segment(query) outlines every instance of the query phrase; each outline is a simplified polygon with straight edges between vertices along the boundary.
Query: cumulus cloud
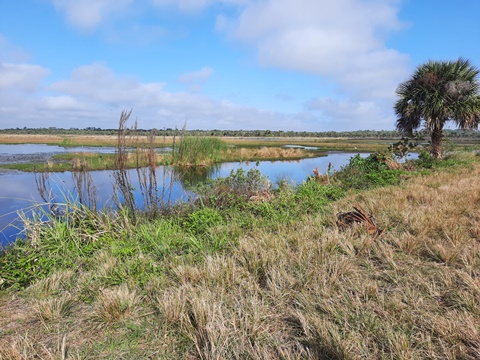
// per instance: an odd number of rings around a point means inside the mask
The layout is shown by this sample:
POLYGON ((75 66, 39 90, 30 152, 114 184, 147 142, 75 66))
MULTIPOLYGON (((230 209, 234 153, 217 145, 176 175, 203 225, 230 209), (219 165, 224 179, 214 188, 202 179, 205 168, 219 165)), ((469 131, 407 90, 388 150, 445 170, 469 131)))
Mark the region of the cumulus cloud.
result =
MULTIPOLYGON (((291 129, 293 123, 291 117, 278 113, 235 104, 229 101, 213 99, 204 95, 186 92, 167 92, 165 83, 144 83, 134 77, 117 75, 102 62, 79 67, 73 70, 69 79, 55 82, 46 88, 55 94, 28 99, 29 104, 23 109, 19 108, 7 110, 12 114, 12 124, 32 126, 32 114, 36 112, 36 118, 43 117, 41 126, 76 127, 84 128, 90 126, 109 128, 116 128, 121 110, 133 108, 139 122, 139 126, 145 128, 182 127, 185 122, 190 129, 208 129, 217 128, 240 129, 258 129, 260 124, 274 123, 277 129, 291 129), (48 117, 50 124, 44 123, 48 117)), ((212 71, 206 70, 183 74, 184 79, 194 81, 205 80, 212 71)), ((263 128, 274 128, 268 125, 263 128)))
POLYGON ((0 63, 0 90, 17 90, 30 92, 36 89, 44 78, 49 74, 49 70, 38 65, 24 64, 16 64, 0 63))
POLYGON ((211 67, 204 67, 197 71, 188 72, 183 74, 179 77, 179 81, 188 85, 190 91, 196 92, 201 90, 202 85, 210 78, 214 71, 211 67))
POLYGON ((58 92, 78 97, 82 99, 96 101, 113 106, 122 106, 131 103, 148 105, 157 101, 157 97, 164 85, 163 83, 149 83, 145 84, 141 83, 134 77, 123 76, 119 77, 110 69, 105 65, 101 63, 94 63, 94 64, 82 66, 74 70, 71 75, 71 79, 55 82, 48 89, 58 92))
POLYGON ((74 26, 84 30, 92 30, 95 28, 110 15, 118 11, 126 9, 132 2, 132 0, 80 0, 82 1, 74 0, 51 0, 56 9, 62 12, 64 12, 69 22, 74 26))
POLYGON ((47 109, 56 110, 80 110, 86 108, 87 104, 83 103, 71 96, 61 95, 59 96, 47 96, 42 99, 43 107, 47 109))
POLYGON ((29 56, 23 49, 10 43, 8 39, 0 34, 0 91, 12 91, 31 92, 38 88, 43 80, 49 75, 50 70, 39 65, 27 64, 29 56))
POLYGON ((251 0, 152 0, 154 5, 159 6, 157 7, 173 6, 177 7, 180 11, 195 11, 203 9, 211 5, 218 4, 241 5, 248 3, 251 0))
POLYGON ((381 102, 375 101, 356 101, 345 99, 324 98, 312 99, 306 103, 306 108, 309 112, 316 113, 322 124, 323 130, 333 130, 337 131, 354 130, 385 129, 393 129, 394 122, 393 115, 385 116, 385 106, 390 106, 381 102), (372 124, 372 119, 375 120, 372 124))
POLYGON ((4 36, 0 33, 0 62, 24 63, 29 61, 30 57, 23 49, 10 43, 10 41, 4 36))
POLYGON ((269 0, 253 3, 246 7, 237 22, 234 36, 240 40, 252 43, 257 47, 259 60, 265 65, 275 66, 280 68, 298 70, 329 78, 340 83, 346 91, 350 92, 361 98, 374 98, 380 96, 393 97, 393 87, 403 77, 408 68, 408 57, 385 47, 385 37, 389 32, 400 29, 402 25, 397 18, 397 1, 391 0, 335 0, 269 0))
POLYGON ((397 18, 399 0, 266 0, 248 2, 236 20, 221 15, 217 17, 216 29, 220 31, 226 31, 232 38, 253 46, 256 51, 258 61, 263 65, 312 74, 331 83, 337 84, 337 91, 343 99, 334 98, 314 99, 306 107, 306 111, 314 111, 311 104, 324 107, 320 120, 323 126, 329 127, 333 122, 348 123, 338 119, 355 119, 356 123, 363 127, 375 121, 381 126, 385 120, 391 121, 392 107, 396 86, 407 77, 409 70, 408 56, 386 46, 386 39, 392 32, 400 30, 404 26, 397 18))

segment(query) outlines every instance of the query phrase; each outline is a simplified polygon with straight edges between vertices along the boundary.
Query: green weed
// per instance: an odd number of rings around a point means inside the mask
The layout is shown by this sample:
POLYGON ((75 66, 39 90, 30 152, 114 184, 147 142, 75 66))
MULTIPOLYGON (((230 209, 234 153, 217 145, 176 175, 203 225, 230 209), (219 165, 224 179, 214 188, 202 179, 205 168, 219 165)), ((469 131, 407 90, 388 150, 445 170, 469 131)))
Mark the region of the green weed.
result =
POLYGON ((382 153, 376 153, 372 154, 367 157, 362 157, 358 154, 351 158, 349 164, 345 166, 338 172, 334 174, 334 179, 340 182, 343 189, 350 189, 363 190, 382 186, 395 185, 400 183, 401 178, 406 172, 398 166, 393 167, 391 164, 398 164, 392 153, 386 152, 382 153))

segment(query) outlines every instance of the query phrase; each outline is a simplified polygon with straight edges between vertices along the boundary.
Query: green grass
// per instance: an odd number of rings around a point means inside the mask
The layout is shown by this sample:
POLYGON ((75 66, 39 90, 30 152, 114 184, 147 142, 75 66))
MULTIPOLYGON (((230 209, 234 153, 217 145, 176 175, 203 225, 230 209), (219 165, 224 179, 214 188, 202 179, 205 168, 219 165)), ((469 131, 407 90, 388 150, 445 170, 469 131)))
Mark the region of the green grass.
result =
POLYGON ((176 147, 176 151, 173 155, 172 163, 176 165, 186 166, 209 165, 220 161, 222 157, 222 153, 226 151, 227 147, 226 143, 220 139, 208 137, 183 137, 180 142, 176 147))

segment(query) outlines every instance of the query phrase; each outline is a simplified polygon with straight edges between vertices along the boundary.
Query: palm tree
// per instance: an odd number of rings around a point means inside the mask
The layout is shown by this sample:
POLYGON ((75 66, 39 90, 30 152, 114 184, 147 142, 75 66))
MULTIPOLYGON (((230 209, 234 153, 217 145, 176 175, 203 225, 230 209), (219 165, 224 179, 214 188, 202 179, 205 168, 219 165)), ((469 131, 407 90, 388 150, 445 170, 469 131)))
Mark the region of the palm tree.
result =
POLYGON ((447 121, 454 121, 461 129, 470 129, 477 128, 480 122, 480 98, 479 93, 480 85, 476 77, 480 71, 475 67, 471 65, 469 60, 461 58, 455 61, 429 61, 417 67, 411 78, 398 86, 396 92, 399 97, 395 105, 395 110, 397 117, 396 128, 410 135, 424 123, 425 128, 431 133, 431 154, 438 159, 442 158, 441 144, 443 127, 447 121))

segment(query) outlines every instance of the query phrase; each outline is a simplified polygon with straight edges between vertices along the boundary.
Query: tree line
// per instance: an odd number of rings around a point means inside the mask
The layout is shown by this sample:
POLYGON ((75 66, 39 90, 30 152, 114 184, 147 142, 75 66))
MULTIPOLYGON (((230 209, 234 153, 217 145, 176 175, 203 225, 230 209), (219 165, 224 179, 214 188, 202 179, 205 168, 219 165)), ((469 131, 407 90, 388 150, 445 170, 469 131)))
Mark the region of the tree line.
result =
MULTIPOLYGON (((250 137, 273 138, 291 137, 308 138, 350 138, 373 139, 397 139, 403 136, 402 131, 390 130, 367 130, 345 131, 325 131, 321 132, 269 130, 183 130, 168 128, 162 129, 137 129, 135 130, 138 135, 148 135, 154 130, 156 136, 170 136, 179 135, 181 131, 185 136, 222 137, 250 137)), ((63 135, 118 135, 118 129, 102 129, 97 127, 75 128, 71 128, 67 129, 54 127, 32 128, 25 127, 21 128, 0 129, 0 134, 27 134, 50 135, 54 134, 63 135)), ((480 131, 473 129, 448 129, 443 131, 448 138, 480 138, 480 131)))

